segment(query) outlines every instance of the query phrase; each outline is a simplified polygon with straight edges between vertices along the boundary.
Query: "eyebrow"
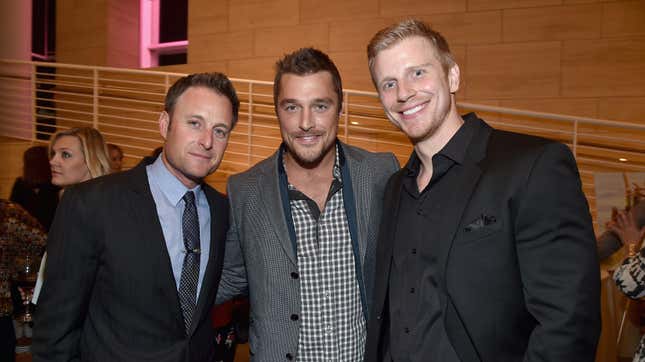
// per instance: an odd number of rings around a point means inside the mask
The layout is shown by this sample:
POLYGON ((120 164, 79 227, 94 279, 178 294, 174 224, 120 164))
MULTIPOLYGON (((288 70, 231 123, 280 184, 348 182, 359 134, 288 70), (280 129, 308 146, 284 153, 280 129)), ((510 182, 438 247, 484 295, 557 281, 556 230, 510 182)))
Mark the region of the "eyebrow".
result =
MULTIPOLYGON (((316 98, 312 100, 312 103, 333 103, 333 99, 329 97, 324 97, 326 98, 316 98)), ((284 99, 279 102, 279 105, 289 104, 290 103, 301 104, 302 102, 296 99, 284 99)))

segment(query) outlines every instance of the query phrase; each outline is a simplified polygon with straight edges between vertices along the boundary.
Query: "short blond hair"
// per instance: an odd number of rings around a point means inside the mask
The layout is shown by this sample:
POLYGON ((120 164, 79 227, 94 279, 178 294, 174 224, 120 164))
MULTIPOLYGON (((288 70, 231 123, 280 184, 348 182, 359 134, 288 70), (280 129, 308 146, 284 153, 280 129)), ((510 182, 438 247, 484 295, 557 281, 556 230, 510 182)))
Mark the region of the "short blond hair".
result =
POLYGON ((436 54, 446 73, 453 67, 456 63, 445 38, 438 32, 432 29, 429 25, 422 21, 415 19, 407 19, 395 24, 393 24, 377 32, 372 38, 367 47, 368 64, 372 80, 375 81, 373 70, 375 59, 378 53, 391 47, 403 40, 411 37, 418 36, 428 40, 435 50, 436 54))
POLYGON ((111 172, 107 148, 102 135, 98 130, 90 127, 79 127, 57 132, 50 140, 49 149, 49 154, 52 155, 52 148, 58 139, 64 136, 71 136, 75 137, 80 141, 85 163, 90 173, 91 178, 94 178, 105 175, 111 172))

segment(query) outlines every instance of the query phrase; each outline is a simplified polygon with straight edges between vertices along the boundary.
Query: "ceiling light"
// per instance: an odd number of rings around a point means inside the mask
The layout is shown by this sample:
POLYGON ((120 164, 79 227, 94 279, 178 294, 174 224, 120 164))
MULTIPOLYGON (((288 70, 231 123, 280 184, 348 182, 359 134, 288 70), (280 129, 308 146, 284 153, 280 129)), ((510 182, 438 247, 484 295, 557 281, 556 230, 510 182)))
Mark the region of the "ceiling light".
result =
POLYGON ((355 121, 354 121, 349 122, 353 125, 359 125, 359 122, 355 121))
POLYGON ((621 162, 626 162, 629 160, 625 158, 620 157, 622 158, 617 159, 621 162))

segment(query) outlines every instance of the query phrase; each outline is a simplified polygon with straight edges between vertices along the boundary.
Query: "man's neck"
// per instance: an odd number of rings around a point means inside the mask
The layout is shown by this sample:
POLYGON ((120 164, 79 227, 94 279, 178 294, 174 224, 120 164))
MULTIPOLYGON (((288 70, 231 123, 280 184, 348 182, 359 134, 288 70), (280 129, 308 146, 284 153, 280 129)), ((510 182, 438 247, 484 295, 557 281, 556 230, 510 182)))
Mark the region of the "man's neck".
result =
POLYGON ((326 200, 333 178, 333 169, 335 162, 336 150, 333 146, 322 159, 317 163, 313 165, 301 165, 290 155, 288 151, 284 153, 284 164, 286 173, 290 184, 297 188, 298 190, 317 203, 320 210, 324 209, 326 200))
POLYGON ((420 192, 429 184, 433 174, 433 170, 432 157, 444 148, 447 144, 457 132, 464 122, 460 115, 459 116, 454 105, 447 117, 437 129, 427 138, 414 144, 415 151, 420 161, 420 167, 417 179, 417 185, 420 192))

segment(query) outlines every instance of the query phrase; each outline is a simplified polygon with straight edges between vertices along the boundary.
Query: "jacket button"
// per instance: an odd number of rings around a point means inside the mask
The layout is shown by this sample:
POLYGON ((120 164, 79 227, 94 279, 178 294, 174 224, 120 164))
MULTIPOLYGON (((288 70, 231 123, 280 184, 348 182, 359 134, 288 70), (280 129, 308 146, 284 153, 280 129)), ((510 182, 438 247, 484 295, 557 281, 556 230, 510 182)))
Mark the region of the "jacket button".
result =
POLYGON ((297 314, 292 314, 290 318, 291 318, 292 321, 297 321, 299 318, 297 314))
POLYGON ((377 320, 381 320, 382 319, 382 315, 377 315, 377 318, 376 316, 377 320))
POLYGON ((299 278, 299 274, 296 272, 291 272, 291 278, 293 279, 297 279, 299 278))
POLYGON ((292 354, 291 353, 287 353, 286 356, 286 357, 288 360, 292 360, 293 358, 292 354))

